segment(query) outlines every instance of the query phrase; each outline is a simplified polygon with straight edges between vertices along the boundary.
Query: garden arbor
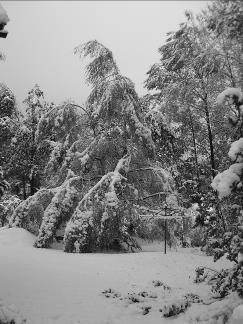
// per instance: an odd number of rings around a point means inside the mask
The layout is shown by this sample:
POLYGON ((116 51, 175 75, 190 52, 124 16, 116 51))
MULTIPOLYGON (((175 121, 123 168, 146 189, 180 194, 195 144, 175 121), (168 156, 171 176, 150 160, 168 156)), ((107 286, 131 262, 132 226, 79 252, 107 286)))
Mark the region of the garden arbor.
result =
POLYGON ((168 191, 161 192, 155 193, 146 197, 142 198, 142 200, 146 200, 152 196, 157 196, 159 200, 157 201, 159 208, 155 209, 147 208, 145 213, 139 216, 146 219, 148 222, 152 222, 156 220, 163 220, 163 227, 164 249, 165 255, 167 251, 167 247, 168 235, 170 226, 169 222, 172 221, 176 222, 179 225, 181 233, 180 238, 182 246, 184 247, 186 243, 184 235, 185 233, 184 226, 185 220, 191 221, 191 223, 197 214, 197 212, 194 207, 188 208, 188 209, 181 206, 178 203, 176 195, 168 191))

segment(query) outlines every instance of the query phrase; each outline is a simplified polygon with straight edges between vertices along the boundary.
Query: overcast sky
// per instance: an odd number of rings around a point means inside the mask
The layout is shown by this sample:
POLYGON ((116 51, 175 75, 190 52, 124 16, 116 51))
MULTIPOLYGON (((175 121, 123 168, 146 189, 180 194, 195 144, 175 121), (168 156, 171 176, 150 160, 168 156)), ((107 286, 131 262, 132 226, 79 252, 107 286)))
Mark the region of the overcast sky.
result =
POLYGON ((29 90, 37 83, 44 92, 47 100, 59 103, 66 99, 71 98, 80 104, 84 103, 90 90, 85 83, 84 69, 85 63, 73 54, 74 47, 86 41, 96 39, 112 51, 122 74, 132 79, 139 94, 144 94, 143 83, 146 78, 146 73, 152 64, 159 60, 158 48, 165 42, 167 32, 176 30, 179 24, 185 20, 183 12, 187 9, 197 13, 206 6, 206 1, 192 1, 0 1, 11 19, 6 28, 9 32, 7 39, 0 38, 0 49, 6 56, 6 62, 0 62, 0 82, 5 82, 13 91, 20 107, 29 90))

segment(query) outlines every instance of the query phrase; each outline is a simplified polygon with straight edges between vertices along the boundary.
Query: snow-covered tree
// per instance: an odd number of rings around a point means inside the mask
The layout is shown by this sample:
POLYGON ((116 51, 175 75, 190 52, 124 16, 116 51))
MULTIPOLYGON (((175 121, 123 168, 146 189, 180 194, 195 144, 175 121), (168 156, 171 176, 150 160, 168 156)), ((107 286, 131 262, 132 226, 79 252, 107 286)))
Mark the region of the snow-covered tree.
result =
POLYGON ((8 117, 10 118, 16 115, 15 98, 13 92, 3 83, 1 83, 0 86, 0 116, 3 117, 8 117))
MULTIPOLYGON (((213 248, 215 260, 226 254, 229 259, 235 261, 235 266, 231 269, 220 274, 215 286, 215 290, 220 293, 221 296, 226 294, 232 290, 237 290, 240 295, 243 295, 242 287, 243 269, 243 212, 242 208, 243 204, 242 195, 243 165, 242 153, 243 151, 243 60, 242 52, 243 46, 243 10, 241 1, 233 1, 225 0, 223 1, 214 1, 209 7, 211 14, 208 20, 208 28, 212 30, 218 38, 223 37, 231 41, 232 47, 236 46, 240 48, 239 55, 233 56, 236 60, 238 67, 238 73, 233 81, 228 88, 218 95, 217 100, 220 107, 227 106, 230 108, 229 123, 234 130, 228 155, 231 161, 231 165, 228 165, 227 169, 217 174, 212 183, 212 187, 217 191, 221 200, 226 202, 229 207, 228 211, 227 224, 228 230, 221 238, 212 239, 211 245, 213 248)), ((231 68, 231 76, 233 70, 231 68)))
POLYGON ((25 199, 29 193, 32 195, 40 188, 42 172, 48 154, 43 148, 38 145, 36 135, 37 131, 37 127, 42 115, 52 108, 53 104, 50 104, 45 101, 43 92, 38 85, 35 85, 33 89, 29 92, 27 98, 23 101, 26 105, 26 115, 19 120, 18 126, 12 139, 10 148, 11 154, 8 162, 9 168, 9 176, 10 176, 17 181, 21 182, 21 186, 23 189, 23 198, 25 199))
MULTIPOLYGON (((42 220, 37 240, 35 244, 38 247, 48 247, 52 241, 57 229, 64 226, 65 230, 64 239, 64 250, 70 252, 85 252, 113 248, 119 249, 137 246, 132 236, 131 224, 133 219, 138 217, 142 197, 152 193, 171 191, 172 181, 168 173, 163 170, 160 165, 156 165, 154 161, 154 145, 150 131, 142 122, 140 101, 136 93, 132 82, 121 74, 115 62, 111 51, 96 41, 91 41, 75 48, 75 53, 83 57, 90 56, 91 60, 87 67, 87 81, 93 86, 85 108, 88 124, 93 132, 89 134, 89 140, 80 136, 69 141, 70 137, 65 140, 65 147, 56 143, 51 155, 49 166, 56 168, 57 172, 54 177, 50 180, 48 189, 42 189, 32 197, 30 197, 17 208, 11 220, 11 226, 24 226, 25 220, 28 216, 30 205, 40 204, 42 209, 42 220)), ((44 126, 48 114, 46 114, 39 125, 39 129, 44 126)), ((69 104, 69 111, 74 108, 80 110, 77 105, 69 104)), ((57 117, 52 121, 57 124, 57 117)))
POLYGON ((10 156, 10 149, 11 141, 18 127, 18 113, 16 108, 16 104, 15 97, 13 93, 5 84, 1 83, 0 86, 0 139, 1 137, 0 146, 0 164, 3 168, 6 173, 8 168, 8 163, 10 156))
MULTIPOLYGON (((228 120, 229 115, 234 121, 235 113, 229 105, 216 105, 216 98, 219 92, 228 87, 235 87, 239 85, 242 24, 242 6, 240 1, 230 1, 213 1, 209 3, 207 8, 195 18, 190 12, 186 13, 187 20, 174 32, 169 32, 167 41, 159 50, 161 55, 160 62, 153 65, 148 73, 146 84, 148 90, 153 90, 151 102, 155 97, 160 111, 167 120, 167 125, 180 124, 180 136, 178 141, 174 141, 175 150, 171 164, 175 175, 177 189, 183 199, 183 204, 198 203, 200 212, 196 222, 203 226, 213 210, 217 217, 213 220, 214 225, 212 229, 222 233, 226 230, 227 225, 225 219, 230 212, 228 204, 224 201, 220 201, 210 185, 212 179, 220 171, 224 170, 227 166, 227 152, 234 137, 235 129, 229 125, 228 120), (235 32, 231 31, 235 28, 235 32)), ((211 231, 209 223, 206 232, 211 231)))
MULTIPOLYGON (((242 284, 243 276, 243 199, 242 195, 243 177, 243 94, 239 88, 228 88, 221 93, 217 99, 218 102, 221 106, 225 101, 228 101, 235 111, 235 115, 239 116, 233 121, 237 131, 235 132, 236 140, 232 143, 228 154, 232 162, 232 164, 224 171, 217 174, 212 183, 212 187, 217 191, 220 199, 231 198, 230 202, 235 211, 231 216, 233 216, 232 223, 228 222, 227 227, 229 229, 223 235, 214 237, 209 240, 209 244, 214 254, 214 259, 215 261, 224 255, 230 260, 235 262, 233 268, 220 272, 213 288, 220 296, 224 296, 233 290, 238 292, 240 296, 243 296, 242 284)), ((228 216, 228 221, 231 219, 228 216)))

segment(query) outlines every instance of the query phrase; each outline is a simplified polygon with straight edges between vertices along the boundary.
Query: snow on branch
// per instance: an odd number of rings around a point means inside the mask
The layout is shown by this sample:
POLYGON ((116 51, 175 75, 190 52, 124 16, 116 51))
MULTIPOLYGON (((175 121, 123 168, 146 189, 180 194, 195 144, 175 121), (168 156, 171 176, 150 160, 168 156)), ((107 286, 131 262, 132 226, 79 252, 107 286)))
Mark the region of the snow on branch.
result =
POLYGON ((66 180, 60 187, 55 189, 55 194, 47 207, 44 212, 42 223, 40 228, 38 237, 35 243, 35 247, 41 248, 49 246, 53 239, 53 237, 57 229, 59 224, 66 218, 70 217, 69 215, 73 212, 77 204, 78 191, 76 187, 76 183, 80 182, 80 177, 73 177, 66 180))
POLYGON ((238 99, 238 101, 243 101, 243 94, 239 88, 228 88, 223 91, 223 92, 218 95, 216 100, 218 104, 223 104, 226 99, 229 98, 233 98, 235 95, 238 99))
POLYGON ((129 124, 134 134, 139 140, 143 142, 144 145, 147 149, 152 155, 154 154, 154 150, 155 148, 154 143, 152 139, 151 132, 149 128, 145 127, 139 119, 136 113, 134 105, 131 99, 129 97, 128 104, 126 103, 125 102, 123 108, 129 124))
POLYGON ((82 144, 83 139, 79 139, 73 143, 67 151, 63 166, 64 167, 68 165, 72 160, 73 158, 77 158, 80 161, 81 165, 82 166, 83 166, 87 163, 91 156, 93 151, 99 147, 99 141, 100 141, 105 137, 101 135, 101 136, 96 137, 88 146, 88 147, 81 152, 79 152, 78 153, 77 148, 81 142, 82 144))
POLYGON ((236 163, 231 165, 228 169, 220 173, 214 178, 212 183, 211 185, 214 189, 218 191, 219 197, 220 198, 226 197, 226 196, 230 195, 234 187, 238 188, 242 187, 241 174, 242 176, 243 168, 243 163, 236 163))
POLYGON ((87 82, 94 86, 101 82, 103 78, 109 75, 114 73, 118 73, 118 68, 115 62, 111 51, 103 45, 96 40, 93 40, 81 45, 77 46, 74 51, 75 54, 79 54, 80 58, 84 58, 88 56, 93 59, 86 67, 87 75, 87 82))
POLYGON ((138 216, 150 219, 154 219, 167 220, 182 220, 184 218, 190 218, 191 220, 192 216, 190 215, 170 215, 168 216, 160 214, 155 215, 151 214, 147 214, 145 215, 143 214, 138 216))
POLYGON ((117 165, 114 171, 115 172, 110 172, 104 175, 97 183, 97 184, 90 189, 80 202, 79 205, 80 206, 86 202, 92 194, 98 190, 104 183, 110 183, 109 186, 108 193, 106 194, 106 198, 110 201, 112 197, 115 202, 117 200, 115 192, 115 186, 117 182, 118 184, 121 180, 126 179, 121 173, 127 173, 131 159, 131 155, 126 155, 118 161, 117 165))
POLYGON ((71 252, 89 252, 98 247, 107 247, 117 239, 121 240, 129 245, 132 240, 127 231, 126 220, 127 215, 130 215, 127 201, 125 202, 122 182, 126 180, 125 175, 128 170, 131 156, 128 154, 119 160, 114 171, 106 174, 86 193, 80 201, 65 229, 64 242, 64 251, 71 252))
POLYGON ((231 147, 228 154, 232 161, 240 163, 241 162, 243 162, 243 138, 240 138, 240 139, 236 141, 231 144, 231 147))

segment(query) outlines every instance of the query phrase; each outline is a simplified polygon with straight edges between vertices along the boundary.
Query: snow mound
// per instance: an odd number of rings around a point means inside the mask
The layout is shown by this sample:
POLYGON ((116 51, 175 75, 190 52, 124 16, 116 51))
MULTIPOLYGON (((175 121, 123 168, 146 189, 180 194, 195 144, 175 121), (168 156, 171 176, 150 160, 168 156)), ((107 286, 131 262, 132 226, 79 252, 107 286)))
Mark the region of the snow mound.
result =
POLYGON ((196 323, 205 324, 220 324, 224 323, 235 324, 242 324, 242 300, 236 293, 232 293, 232 294, 228 296, 221 300, 218 300, 208 305, 194 304, 188 311, 185 318, 188 322, 192 324, 196 323))
POLYGON ((234 309, 232 316, 232 318, 230 324, 242 324, 243 322, 243 304, 242 304, 238 306, 234 309))
POLYGON ((0 246, 4 245, 5 246, 27 247, 32 247, 36 238, 35 237, 35 236, 30 233, 26 230, 21 228, 0 228, 0 246))

